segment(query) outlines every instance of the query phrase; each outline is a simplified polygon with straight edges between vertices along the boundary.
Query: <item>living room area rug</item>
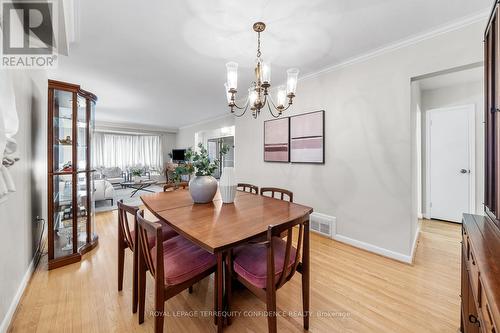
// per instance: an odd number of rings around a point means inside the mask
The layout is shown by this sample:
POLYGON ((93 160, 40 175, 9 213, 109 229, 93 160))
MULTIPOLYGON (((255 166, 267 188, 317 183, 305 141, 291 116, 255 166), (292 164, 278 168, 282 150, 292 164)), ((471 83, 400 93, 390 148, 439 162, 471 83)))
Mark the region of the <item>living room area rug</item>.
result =
MULTIPOLYGON (((136 190, 131 188, 124 188, 114 187, 114 201, 112 206, 110 200, 96 201, 95 204, 95 209, 96 213, 104 212, 118 209, 117 208, 117 201, 122 200, 127 205, 135 206, 139 206, 143 205, 143 203, 139 196, 150 194, 152 192, 143 191, 139 191, 131 197, 131 194, 136 190)), ((156 184, 146 188, 157 193, 163 191, 163 184, 156 184)))

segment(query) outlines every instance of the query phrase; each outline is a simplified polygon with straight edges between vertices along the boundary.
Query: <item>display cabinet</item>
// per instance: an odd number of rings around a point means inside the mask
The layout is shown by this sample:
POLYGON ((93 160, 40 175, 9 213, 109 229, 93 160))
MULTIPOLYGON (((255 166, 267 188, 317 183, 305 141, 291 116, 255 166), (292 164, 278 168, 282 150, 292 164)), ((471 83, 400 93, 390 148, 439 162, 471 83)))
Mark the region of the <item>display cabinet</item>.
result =
POLYGON ((78 85, 49 80, 48 85, 48 233, 48 268, 51 269, 80 261, 81 255, 91 250, 97 245, 98 237, 95 231, 95 208, 93 196, 94 192, 94 171, 92 167, 91 141, 94 132, 95 106, 97 98, 94 94, 83 90, 78 85))

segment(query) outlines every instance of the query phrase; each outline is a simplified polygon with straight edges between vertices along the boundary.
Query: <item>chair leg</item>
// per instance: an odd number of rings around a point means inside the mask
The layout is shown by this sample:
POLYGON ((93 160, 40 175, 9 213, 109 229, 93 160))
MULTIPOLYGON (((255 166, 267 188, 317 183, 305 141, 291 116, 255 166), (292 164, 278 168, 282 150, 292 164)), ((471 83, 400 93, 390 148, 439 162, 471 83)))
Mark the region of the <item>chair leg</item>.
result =
POLYGON ((277 333, 277 327, 276 306, 276 291, 274 288, 270 288, 270 289, 266 291, 267 295, 267 301, 268 323, 268 332, 271 333, 277 333))
MULTIPOLYGON (((158 291, 155 294, 155 311, 156 311, 154 327, 156 333, 161 333, 163 332, 164 324, 164 308, 165 302, 162 296, 161 298, 158 291)), ((163 294, 163 292, 161 289, 160 293, 163 294)))
POLYGON ((309 326, 310 314, 309 312, 310 308, 310 249, 309 222, 304 224, 304 236, 303 247, 302 270, 302 286, 303 308, 303 325, 305 330, 309 330, 309 326))
MULTIPOLYGON (((138 295, 139 301, 138 299, 139 310, 138 319, 140 325, 144 322, 145 310, 145 300, 146 278, 146 270, 144 260, 140 254, 139 253, 138 260, 139 264, 138 265, 138 295)), ((140 251, 139 248, 138 251, 140 251)))
POLYGON ((225 279, 226 293, 226 301, 227 307, 226 305, 228 315, 227 320, 227 326, 231 325, 231 315, 230 317, 231 312, 232 292, 232 252, 231 250, 227 252, 226 261, 225 279))
POLYGON ((138 301, 138 251, 137 246, 135 250, 133 253, 133 286, 132 290, 133 296, 132 302, 133 300, 133 313, 137 313, 138 301))
POLYGON ((123 284, 124 264, 124 255, 125 249, 123 239, 124 238, 120 237, 120 233, 119 232, 118 239, 118 287, 118 291, 121 291, 123 288, 123 284))
POLYGON ((218 324, 217 320, 218 306, 217 304, 218 300, 218 286, 217 288, 218 280, 218 271, 216 268, 214 276, 214 324, 216 325, 218 324))

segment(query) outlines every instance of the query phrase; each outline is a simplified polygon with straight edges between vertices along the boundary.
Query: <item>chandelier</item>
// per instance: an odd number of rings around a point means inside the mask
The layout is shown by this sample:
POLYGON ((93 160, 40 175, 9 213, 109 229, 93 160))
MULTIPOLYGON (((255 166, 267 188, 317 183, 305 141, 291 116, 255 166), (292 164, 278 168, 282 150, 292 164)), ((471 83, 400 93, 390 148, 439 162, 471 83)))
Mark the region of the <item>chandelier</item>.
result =
POLYGON ((245 104, 241 106, 237 105, 235 99, 237 91, 237 76, 238 64, 235 62, 230 62, 226 64, 227 74, 227 81, 225 85, 226 94, 231 113, 238 117, 244 116, 249 107, 252 112, 253 118, 257 118, 263 108, 267 107, 272 116, 277 118, 292 105, 293 99, 295 96, 299 70, 296 68, 287 69, 287 79, 286 86, 282 86, 278 87, 276 97, 276 104, 272 99, 269 93, 271 86, 271 67, 269 62, 265 62, 261 57, 260 42, 260 34, 265 30, 266 26, 263 22, 258 22, 253 25, 253 30, 258 33, 257 44, 257 55, 255 71, 255 80, 248 90, 248 94, 245 104), (235 110, 243 110, 239 115, 235 110))

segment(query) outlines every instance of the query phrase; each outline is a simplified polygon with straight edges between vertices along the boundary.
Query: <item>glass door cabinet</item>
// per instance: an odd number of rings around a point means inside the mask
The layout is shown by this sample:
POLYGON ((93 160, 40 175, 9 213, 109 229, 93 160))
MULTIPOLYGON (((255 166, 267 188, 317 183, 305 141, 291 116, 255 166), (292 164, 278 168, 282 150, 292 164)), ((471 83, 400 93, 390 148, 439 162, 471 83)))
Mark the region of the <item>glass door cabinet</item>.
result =
POLYGON ((94 186, 93 176, 94 172, 91 160, 91 141, 94 129, 95 104, 98 98, 93 94, 83 90, 78 85, 49 80, 48 85, 48 220, 48 268, 52 269, 80 261, 83 254, 93 249, 98 244, 98 237, 95 231, 95 207, 93 198, 94 186))

